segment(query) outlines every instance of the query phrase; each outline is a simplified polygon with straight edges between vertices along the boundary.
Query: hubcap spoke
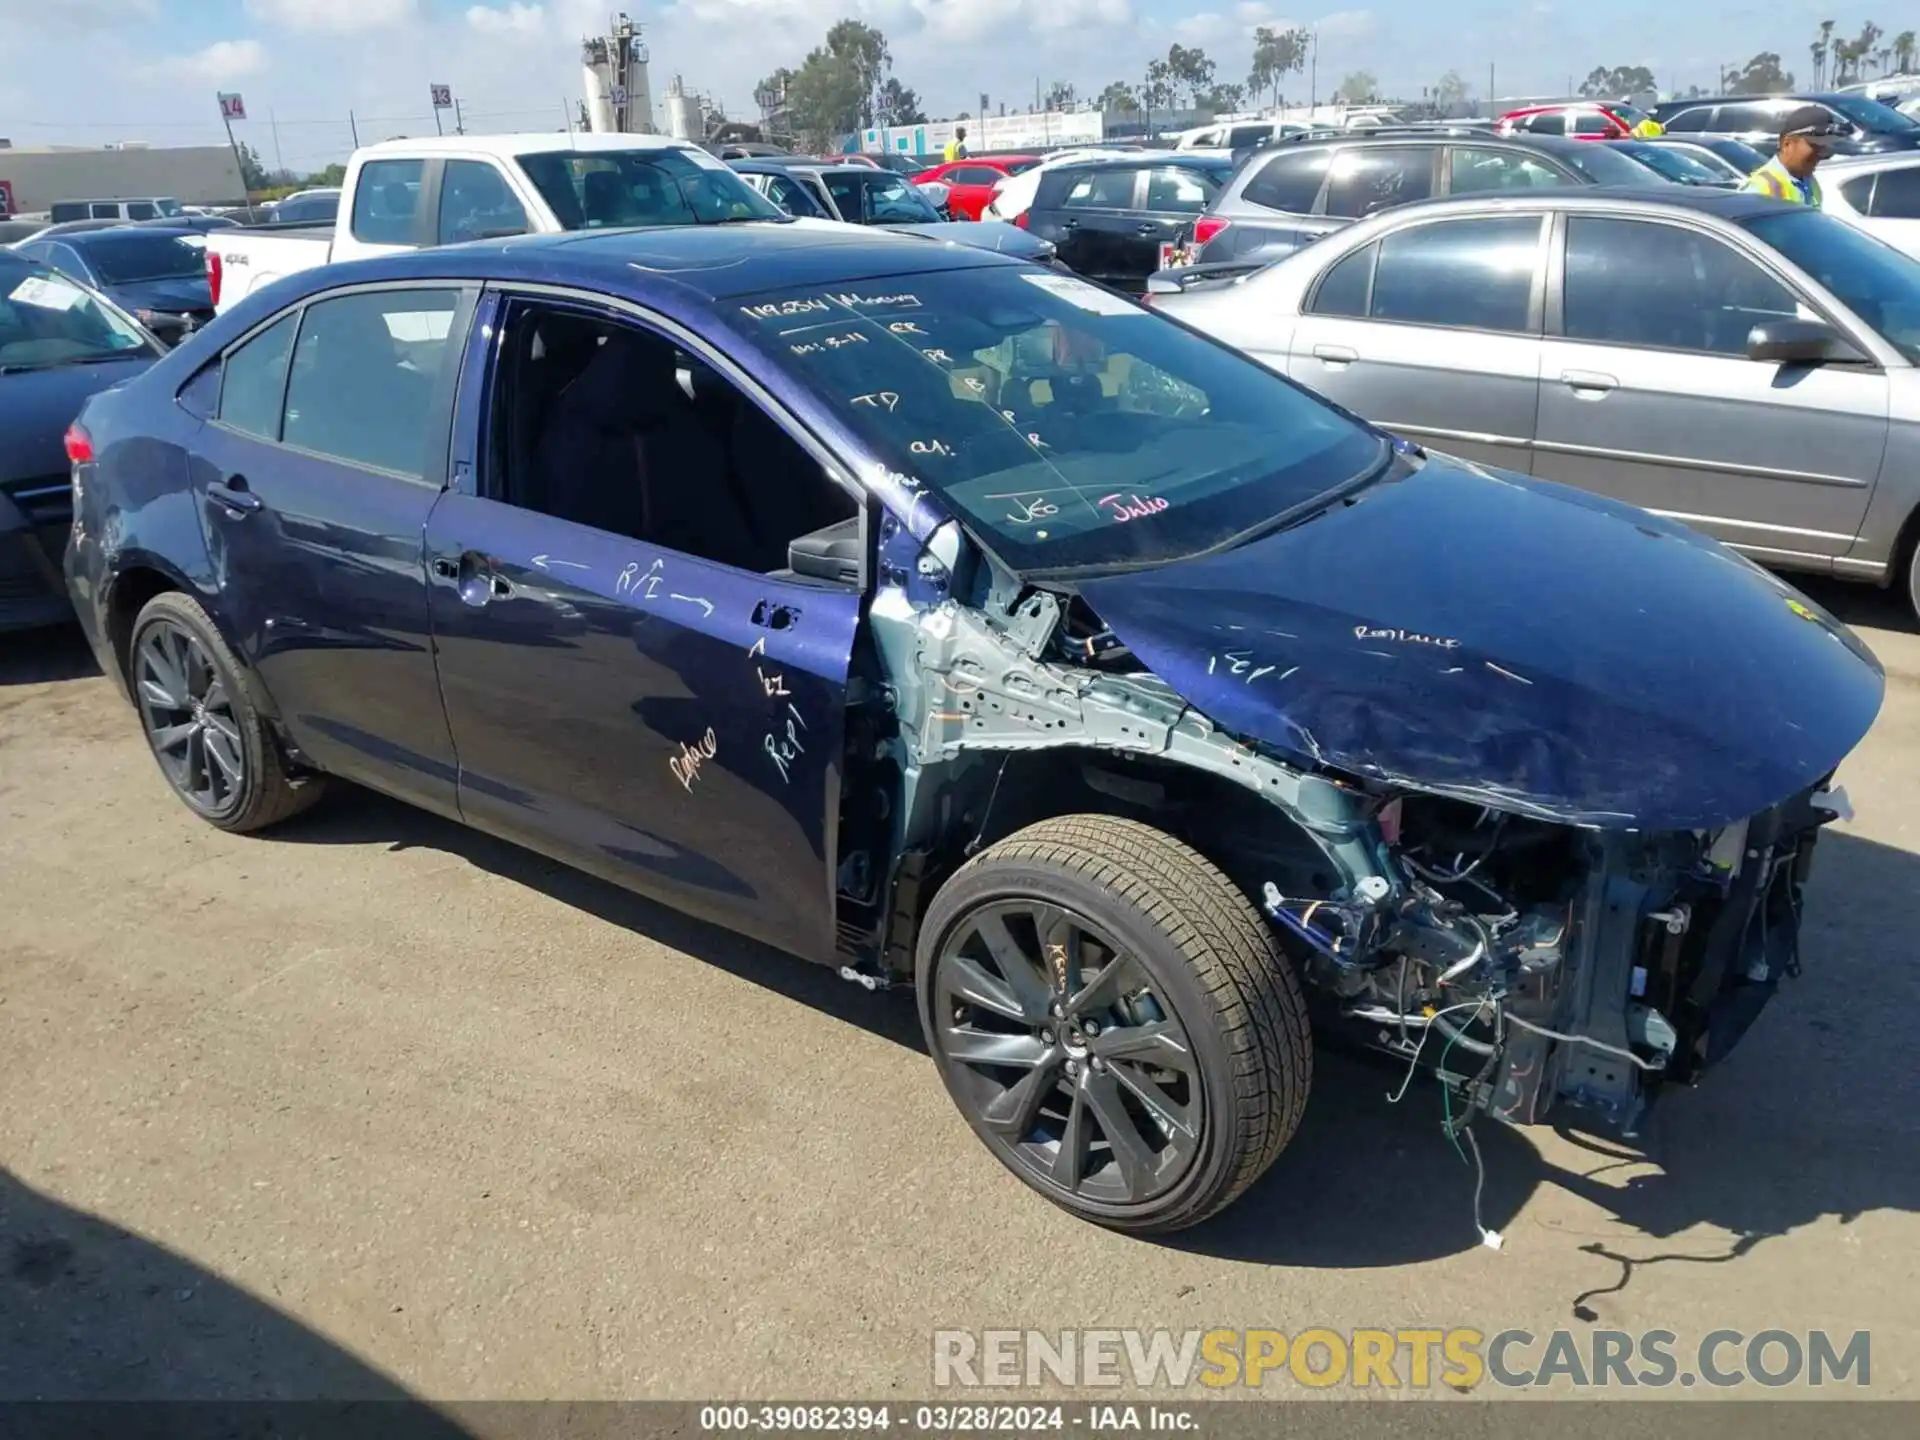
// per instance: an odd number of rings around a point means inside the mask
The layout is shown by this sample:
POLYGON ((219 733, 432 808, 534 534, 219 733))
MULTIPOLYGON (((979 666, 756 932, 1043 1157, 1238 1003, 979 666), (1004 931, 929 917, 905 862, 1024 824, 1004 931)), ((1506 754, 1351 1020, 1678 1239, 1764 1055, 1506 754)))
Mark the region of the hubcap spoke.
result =
POLYGON ((1177 1024, 1169 1021, 1161 1021, 1142 1025, 1117 1026, 1104 1031, 1089 1041, 1092 1052, 1106 1060, 1132 1060, 1191 1073, 1192 1059, 1186 1036, 1177 1024))
POLYGON ((1041 1106, 1056 1087, 1058 1071, 1055 1065, 1037 1065, 1016 1084, 1005 1090, 987 1106, 982 1116, 986 1124, 1011 1140, 1018 1141, 1031 1131, 1041 1106))
POLYGON ((189 704, 185 678, 165 645, 163 632, 149 638, 142 648, 142 693, 158 706, 173 709, 184 709, 189 704))
POLYGON ((208 727, 202 731, 202 742, 206 753, 225 780, 228 791, 239 782, 240 763, 237 751, 233 750, 227 736, 218 729, 208 727))
POLYGON ((1012 989, 969 957, 954 955, 946 959, 942 968, 946 987, 951 995, 1011 1020, 1022 1021, 1030 1018, 1012 989))
POLYGON ((956 1026, 946 1032, 942 1047, 950 1059, 966 1064, 1032 1067, 1040 1064, 1051 1056, 1057 1059, 1056 1047, 1049 1045, 1034 1035, 997 1033, 956 1026))
POLYGON ((1052 1179, 1071 1190, 1078 1190, 1085 1172, 1089 1134, 1084 1087, 1076 1085, 1067 1122, 1052 1167, 1052 1179))
POLYGON ((1008 987, 1019 1003, 1021 1018, 1036 1022, 1046 1015, 1052 994, 1051 988, 1035 959, 1022 950, 1013 937, 1002 915, 987 912, 979 917, 975 927, 1007 982, 1008 987))
POLYGON ((1076 1016, 1099 1013, 1117 1004, 1135 970, 1132 961, 1124 955, 1115 954, 1092 979, 1070 994, 1066 1004, 1066 1013, 1076 1016))
POLYGON ((195 727, 191 721, 157 728, 151 732, 154 746, 159 750, 170 755, 184 747, 194 731, 195 727))
POLYGON ((1178 1105, 1171 1101, 1163 1088, 1150 1077, 1137 1071, 1131 1063, 1110 1067, 1110 1072, 1117 1082, 1133 1094, 1140 1105, 1150 1113, 1159 1124, 1163 1134, 1170 1141, 1183 1137, 1190 1140, 1197 1135, 1191 1104, 1178 1105))
POLYGON ((1123 1186, 1129 1196, 1141 1196, 1151 1187, 1157 1162, 1153 1150, 1145 1141, 1121 1100, 1117 1085, 1109 1072, 1093 1072, 1086 1075, 1083 1087, 1087 1101, 1109 1146, 1123 1186))
POLYGON ((210 713, 217 711, 224 713, 230 712, 230 701, 223 683, 218 676, 209 669, 207 686, 201 697, 203 708, 210 713))

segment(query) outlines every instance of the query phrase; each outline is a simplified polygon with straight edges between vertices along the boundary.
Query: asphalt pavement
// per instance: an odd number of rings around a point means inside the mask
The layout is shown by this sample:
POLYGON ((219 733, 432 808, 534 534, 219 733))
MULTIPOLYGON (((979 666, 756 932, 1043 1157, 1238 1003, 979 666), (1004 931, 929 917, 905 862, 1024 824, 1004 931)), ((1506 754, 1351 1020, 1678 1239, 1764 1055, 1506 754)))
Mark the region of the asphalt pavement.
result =
POLYGON ((1872 1331, 1872 1394, 1920 1396, 1920 968, 1920 635, 1890 599, 1826 585, 1815 593, 1858 627, 1890 672, 1885 712, 1842 775, 1859 813, 1822 842, 1803 945, 1805 969, 1704 1087, 1665 1098, 1636 1146, 1570 1131, 1480 1129, 1489 1173, 1483 1206, 1505 1249, 1482 1247, 1471 1219, 1473 1176, 1440 1133, 1438 1090, 1417 1082, 1399 1107, 1384 1103, 1392 1076, 1325 1053, 1302 1134, 1255 1190, 1217 1221, 1168 1241, 1128 1239, 1077 1222, 1027 1192, 977 1145, 939 1087, 904 994, 876 994, 455 825, 356 790, 265 837, 230 838, 194 820, 167 792, 127 710, 72 633, 0 636, 0 1395, 531 1398, 802 1396, 898 1400, 930 1394, 932 1332, 992 1327, 1473 1328, 1872 1331))

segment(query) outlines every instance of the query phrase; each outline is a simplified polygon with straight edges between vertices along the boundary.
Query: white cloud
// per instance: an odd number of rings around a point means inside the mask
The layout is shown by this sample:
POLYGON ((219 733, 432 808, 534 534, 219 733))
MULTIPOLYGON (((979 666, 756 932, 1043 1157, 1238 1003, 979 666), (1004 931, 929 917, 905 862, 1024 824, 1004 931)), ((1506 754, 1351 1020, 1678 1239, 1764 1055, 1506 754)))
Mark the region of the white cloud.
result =
POLYGON ((165 57, 144 68, 148 76, 186 84, 215 85, 230 83, 265 70, 269 63, 268 53, 260 41, 246 40, 216 42, 199 51, 165 57))
POLYGON ((1378 29, 1376 17, 1370 9, 1336 11, 1310 22, 1309 26, 1319 37, 1322 42, 1350 42, 1370 38, 1378 29))
POLYGON ((546 14, 543 5, 514 3, 502 8, 494 8, 483 5, 472 5, 465 13, 466 24, 484 34, 511 34, 532 35, 541 33, 546 27, 546 14))
POLYGON ((245 0, 248 12, 265 21, 291 30, 346 33, 397 26, 418 18, 421 10, 420 0, 245 0))

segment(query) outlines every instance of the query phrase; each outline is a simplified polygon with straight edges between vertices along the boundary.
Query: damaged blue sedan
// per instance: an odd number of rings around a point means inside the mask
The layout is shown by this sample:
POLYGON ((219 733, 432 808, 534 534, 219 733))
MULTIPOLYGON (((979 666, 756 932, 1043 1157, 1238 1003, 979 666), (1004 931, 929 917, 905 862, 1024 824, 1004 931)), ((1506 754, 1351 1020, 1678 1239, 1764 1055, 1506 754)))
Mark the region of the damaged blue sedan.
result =
POLYGON ((969 1126, 1014 1175, 1080 1217, 1131 1232, 1191 1226, 1240 1196, 1288 1144, 1309 1094, 1315 1031, 1438 1073, 1456 1129, 1482 1116, 1527 1123, 1564 1104, 1629 1126, 1657 1091, 1714 1066, 1798 966, 1801 902, 1819 829, 1846 808, 1834 775, 1882 702, 1881 668, 1847 629, 1772 576, 1699 534, 1628 507, 1403 444, 1228 348, 1074 277, 982 251, 793 225, 516 238, 304 272, 252 296, 129 384, 91 399, 68 438, 75 491, 68 583, 101 665, 123 684, 165 781, 204 822, 242 832, 290 820, 338 777, 403 798, 880 987, 912 988, 933 1062, 969 1126))

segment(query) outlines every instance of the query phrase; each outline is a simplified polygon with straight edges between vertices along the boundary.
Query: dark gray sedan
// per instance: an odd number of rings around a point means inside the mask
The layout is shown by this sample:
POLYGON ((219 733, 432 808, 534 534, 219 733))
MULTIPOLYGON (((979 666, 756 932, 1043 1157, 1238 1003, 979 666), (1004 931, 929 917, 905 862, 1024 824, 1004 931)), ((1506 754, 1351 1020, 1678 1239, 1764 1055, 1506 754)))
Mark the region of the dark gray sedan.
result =
POLYGON ((1771 565, 1905 587, 1920 606, 1920 569, 1914 547, 1920 486, 1920 264, 1831 216, 1762 197, 1677 185, 1657 191, 1557 190, 1431 202, 1383 212, 1251 276, 1148 297, 1157 306, 1389 429, 1443 451, 1592 490, 1689 523, 1771 565))

